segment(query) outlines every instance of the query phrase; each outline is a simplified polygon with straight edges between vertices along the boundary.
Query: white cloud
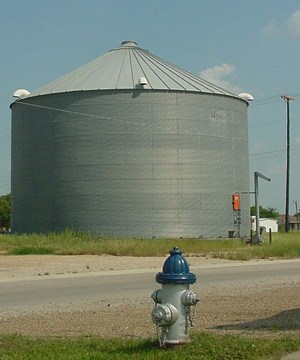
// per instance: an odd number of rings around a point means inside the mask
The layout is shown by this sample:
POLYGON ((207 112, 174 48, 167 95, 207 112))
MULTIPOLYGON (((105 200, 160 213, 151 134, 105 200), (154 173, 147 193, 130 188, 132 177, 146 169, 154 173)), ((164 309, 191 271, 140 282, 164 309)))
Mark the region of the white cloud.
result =
POLYGON ((274 19, 268 24, 267 24, 263 30, 263 35, 267 37, 270 37, 278 35, 280 32, 277 26, 275 19, 274 19))
POLYGON ((290 35, 299 36, 300 36, 300 11, 298 11, 294 13, 287 22, 287 29, 290 35))
POLYGON ((234 84, 230 81, 230 77, 234 76, 236 71, 236 67, 232 64, 222 63, 221 65, 217 65, 210 68, 204 70, 200 73, 200 77, 201 77, 206 80, 227 90, 231 91, 235 93, 239 93, 242 91, 240 87, 234 84))
POLYGON ((289 36, 299 37, 300 35, 300 11, 295 11, 287 21, 281 24, 276 21, 276 19, 274 19, 269 23, 267 24, 263 30, 263 34, 267 37, 289 36))

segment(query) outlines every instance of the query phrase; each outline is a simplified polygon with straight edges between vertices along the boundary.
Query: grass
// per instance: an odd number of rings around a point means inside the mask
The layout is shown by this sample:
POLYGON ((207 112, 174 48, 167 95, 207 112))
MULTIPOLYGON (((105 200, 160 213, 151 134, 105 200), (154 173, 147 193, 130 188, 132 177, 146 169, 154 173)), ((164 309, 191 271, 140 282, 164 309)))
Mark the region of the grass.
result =
POLYGON ((300 258, 300 232, 282 233, 273 233, 272 245, 265 236, 265 243, 261 246, 250 246, 244 240, 238 239, 218 239, 214 240, 184 239, 167 239, 163 238, 147 239, 135 239, 95 236, 85 233, 75 233, 69 229, 61 233, 38 234, 22 235, 0 235, 0 253, 10 255, 42 254, 71 255, 97 255, 134 256, 138 257, 149 256, 165 256, 175 246, 179 247, 186 256, 208 256, 218 258, 223 258, 233 260, 245 260, 267 258, 300 258))
POLYGON ((38 255, 50 255, 55 253, 50 249, 38 247, 26 246, 25 247, 21 247, 17 248, 11 250, 9 254, 12 255, 27 255, 31 254, 38 255))
POLYGON ((17 335, 0 335, 0 358, 4 360, 14 359, 31 360, 53 359, 58 360, 63 359, 68 360, 91 359, 162 359, 166 360, 170 359, 175 360, 179 359, 234 360, 278 359, 285 354, 296 351, 300 348, 300 338, 288 337, 274 340, 266 339, 253 339, 228 335, 222 335, 204 332, 193 334, 191 343, 183 346, 179 346, 172 348, 159 348, 155 339, 137 339, 133 340, 109 339, 102 339, 94 337, 66 338, 31 338, 27 336, 17 335))

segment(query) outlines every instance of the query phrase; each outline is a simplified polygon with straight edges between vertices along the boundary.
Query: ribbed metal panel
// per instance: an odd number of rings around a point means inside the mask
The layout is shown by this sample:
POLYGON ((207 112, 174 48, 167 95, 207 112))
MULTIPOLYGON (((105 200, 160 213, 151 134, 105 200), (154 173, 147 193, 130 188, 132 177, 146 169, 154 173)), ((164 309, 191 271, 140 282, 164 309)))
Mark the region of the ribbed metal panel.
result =
MULTIPOLYGON (((17 232, 59 231, 68 228, 120 236, 227 237, 228 231, 233 230, 233 215, 231 197, 234 192, 248 192, 248 164, 247 105, 245 101, 229 96, 194 93, 183 93, 176 91, 142 91, 132 90, 74 92, 31 97, 12 104, 12 191, 13 205, 12 214, 13 230, 17 232)), ((248 235, 250 226, 248 194, 242 198, 242 214, 241 235, 248 235)))
POLYGON ((121 46, 78 68, 56 80, 32 92, 30 96, 85 90, 117 90, 132 89, 163 90, 189 91, 234 96, 236 95, 224 89, 194 75, 154 55, 148 51, 139 47, 134 41, 126 41, 121 44, 121 46), (147 81, 147 85, 139 87, 139 80, 143 76, 147 81))

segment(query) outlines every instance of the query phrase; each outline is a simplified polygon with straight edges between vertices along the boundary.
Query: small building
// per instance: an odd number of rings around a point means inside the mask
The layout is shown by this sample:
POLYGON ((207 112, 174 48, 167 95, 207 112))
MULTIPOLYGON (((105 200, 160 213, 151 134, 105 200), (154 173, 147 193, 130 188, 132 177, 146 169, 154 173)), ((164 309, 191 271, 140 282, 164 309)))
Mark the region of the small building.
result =
MULTIPOLYGON (((272 232, 278 232, 278 219, 272 218, 260 218, 259 222, 260 226, 260 227, 264 227, 267 232, 268 232, 270 228, 272 232)), ((252 231, 256 231, 256 218, 255 216, 251 216, 251 227, 252 231)))
MULTIPOLYGON (((298 217, 289 215, 289 229, 292 230, 299 230, 300 228, 299 219, 298 217)), ((284 226, 285 224, 285 215, 280 215, 279 218, 279 224, 284 226)))

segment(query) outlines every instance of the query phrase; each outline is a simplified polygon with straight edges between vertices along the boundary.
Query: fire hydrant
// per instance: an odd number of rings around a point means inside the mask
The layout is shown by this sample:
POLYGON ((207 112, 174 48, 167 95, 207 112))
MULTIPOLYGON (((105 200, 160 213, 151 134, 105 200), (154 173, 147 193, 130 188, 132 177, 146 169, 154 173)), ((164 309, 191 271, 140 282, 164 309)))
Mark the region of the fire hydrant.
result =
POLYGON ((158 329, 161 328, 161 333, 159 337, 160 346, 169 345, 174 345, 186 343, 190 341, 189 332, 189 325, 193 326, 194 317, 191 310, 191 306, 195 306, 199 300, 198 295, 189 289, 189 284, 196 283, 196 274, 190 273, 188 263, 180 250, 176 246, 170 251, 170 255, 165 262, 163 266, 163 272, 156 273, 156 282, 162 284, 162 289, 154 291, 151 296, 155 303, 155 306, 151 313, 152 320, 156 325, 158 329))

